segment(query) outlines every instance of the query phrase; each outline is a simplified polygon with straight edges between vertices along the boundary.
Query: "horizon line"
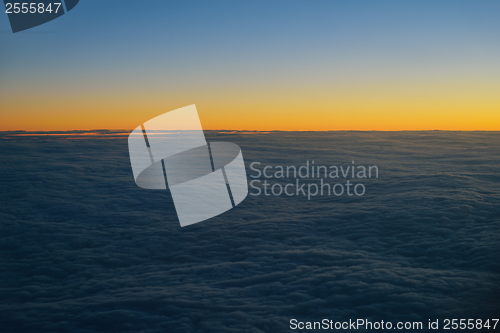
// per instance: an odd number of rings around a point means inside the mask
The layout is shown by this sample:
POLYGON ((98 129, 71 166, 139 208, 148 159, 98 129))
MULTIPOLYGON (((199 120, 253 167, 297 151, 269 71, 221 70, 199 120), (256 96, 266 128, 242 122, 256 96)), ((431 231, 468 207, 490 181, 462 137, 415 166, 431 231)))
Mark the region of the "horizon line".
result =
MULTIPOLYGON (((229 132, 233 133, 238 132, 253 132, 258 133, 281 132, 500 132, 500 129, 496 130, 472 129, 473 130, 450 129, 412 129, 390 130, 368 129, 342 129, 320 130, 281 130, 277 129, 271 130, 247 130, 225 129, 202 129, 206 131, 229 132)), ((132 129, 84 129, 62 130, 26 130, 19 129, 15 130, 10 130, 0 131, 0 134, 5 135, 14 135, 18 134, 35 135, 53 135, 76 134, 82 135, 89 134, 111 135, 112 134, 128 134, 134 130, 132 129)), ((175 130, 179 132, 184 130, 175 130)))

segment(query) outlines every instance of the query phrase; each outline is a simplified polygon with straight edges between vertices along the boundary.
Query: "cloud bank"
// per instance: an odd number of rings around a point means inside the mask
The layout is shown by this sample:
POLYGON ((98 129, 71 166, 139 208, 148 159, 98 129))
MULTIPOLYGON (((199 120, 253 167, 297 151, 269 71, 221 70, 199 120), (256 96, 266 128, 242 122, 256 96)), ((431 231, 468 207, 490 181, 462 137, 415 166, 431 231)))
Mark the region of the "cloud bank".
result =
POLYGON ((300 165, 309 159, 325 165, 358 164, 379 165, 380 178, 366 182, 367 192, 363 197, 319 197, 315 198, 250 196, 236 208, 222 215, 186 228, 180 228, 169 192, 140 189, 134 183, 124 137, 108 139, 61 140, 53 137, 18 137, 0 140, 0 203, 0 327, 6 332, 288 332, 291 317, 303 321, 327 318, 340 321, 359 318, 390 321, 447 318, 491 318, 499 314, 500 250, 499 133, 417 132, 395 133, 361 132, 291 132, 247 133, 206 131, 207 140, 233 141, 241 147, 247 165, 255 160, 270 165, 300 165))

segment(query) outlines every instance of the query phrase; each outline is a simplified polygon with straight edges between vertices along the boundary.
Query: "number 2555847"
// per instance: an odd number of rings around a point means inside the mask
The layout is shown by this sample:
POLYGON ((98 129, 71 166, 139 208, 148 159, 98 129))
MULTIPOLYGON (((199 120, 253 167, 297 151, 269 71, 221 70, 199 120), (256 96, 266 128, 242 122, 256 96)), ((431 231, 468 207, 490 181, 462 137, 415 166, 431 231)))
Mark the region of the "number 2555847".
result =
POLYGON ((35 13, 39 13, 41 14, 46 12, 50 13, 55 12, 53 13, 58 13, 59 9, 60 9, 61 3, 50 3, 46 5, 43 3, 6 3, 6 13, 9 14, 15 13, 13 14, 24 13, 22 14, 30 13, 34 14, 35 13))

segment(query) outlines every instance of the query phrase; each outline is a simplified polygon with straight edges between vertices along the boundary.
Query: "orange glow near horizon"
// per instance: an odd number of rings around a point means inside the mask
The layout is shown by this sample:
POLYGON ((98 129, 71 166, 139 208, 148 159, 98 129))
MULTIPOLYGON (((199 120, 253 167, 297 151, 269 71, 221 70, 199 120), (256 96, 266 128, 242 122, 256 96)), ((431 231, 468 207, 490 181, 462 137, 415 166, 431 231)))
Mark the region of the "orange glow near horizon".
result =
POLYGON ((196 104, 202 125, 205 130, 239 130, 262 131, 279 130, 288 131, 363 130, 396 131, 401 130, 477 130, 500 131, 500 95, 494 85, 482 86, 475 83, 466 85, 450 84, 386 86, 375 85, 301 89, 297 86, 286 89, 238 89, 223 91, 207 90, 194 93, 180 92, 163 93, 150 91, 129 93, 117 91, 106 94, 88 93, 77 96, 67 95, 63 97, 45 94, 33 95, 28 99, 10 95, 0 103, 2 110, 0 131, 22 130, 37 131, 106 129, 131 129, 160 114, 191 104, 196 104))

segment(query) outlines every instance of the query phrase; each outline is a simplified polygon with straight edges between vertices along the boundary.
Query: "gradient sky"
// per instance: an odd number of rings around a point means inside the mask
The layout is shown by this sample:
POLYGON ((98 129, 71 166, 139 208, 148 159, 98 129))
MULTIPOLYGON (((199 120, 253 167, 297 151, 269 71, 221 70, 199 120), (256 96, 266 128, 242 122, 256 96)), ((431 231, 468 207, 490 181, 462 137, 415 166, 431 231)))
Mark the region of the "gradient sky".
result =
POLYGON ((0 14, 0 130, 131 129, 159 114, 191 104, 196 104, 204 129, 278 130, 500 130, 500 1, 391 1, 379 2, 357 1, 166 1, 82 0, 74 10, 56 20, 23 32, 12 34, 6 14, 0 14))

